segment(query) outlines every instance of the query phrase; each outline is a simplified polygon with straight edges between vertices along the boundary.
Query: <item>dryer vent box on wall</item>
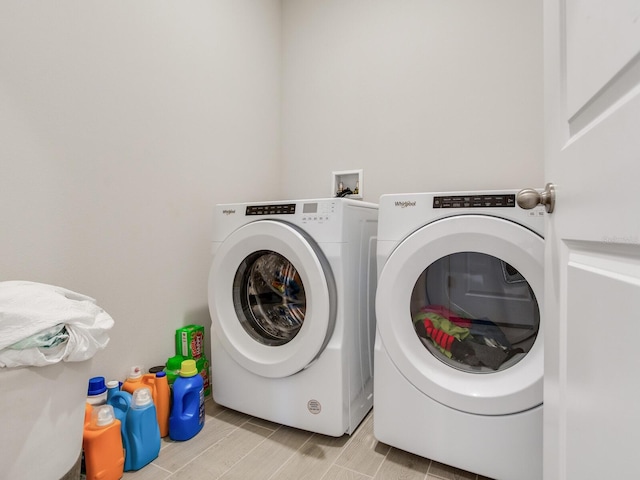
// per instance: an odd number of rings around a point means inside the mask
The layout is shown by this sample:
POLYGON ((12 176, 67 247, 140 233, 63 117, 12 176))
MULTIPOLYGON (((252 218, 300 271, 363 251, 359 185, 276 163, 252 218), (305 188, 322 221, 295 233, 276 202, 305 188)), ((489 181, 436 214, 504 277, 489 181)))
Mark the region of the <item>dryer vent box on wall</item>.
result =
POLYGON ((342 197, 356 199, 363 199, 363 169, 357 170, 337 171, 332 172, 331 196, 334 197, 342 197))

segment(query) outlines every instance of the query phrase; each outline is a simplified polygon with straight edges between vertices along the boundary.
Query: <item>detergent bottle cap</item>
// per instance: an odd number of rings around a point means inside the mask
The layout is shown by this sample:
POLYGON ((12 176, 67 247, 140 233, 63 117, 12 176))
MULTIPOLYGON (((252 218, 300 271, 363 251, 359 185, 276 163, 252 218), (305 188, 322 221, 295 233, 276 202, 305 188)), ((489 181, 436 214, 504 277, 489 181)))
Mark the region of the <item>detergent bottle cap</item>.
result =
POLYGON ((107 388, 105 384, 105 377, 94 377, 89 379, 88 390, 88 395, 92 396, 99 395, 106 392, 107 388))
POLYGON ((191 377, 196 376, 198 372, 195 360, 191 359, 187 359, 182 362, 180 370, 180 377, 191 377))
POLYGON ((106 426, 111 424, 115 421, 115 416, 113 408, 111 405, 101 405, 93 408, 92 413, 92 422, 95 426, 100 427, 106 426))
POLYGON ((157 378, 165 377, 166 376, 166 372, 162 371, 160 372, 158 372, 154 375, 156 375, 156 379, 157 378))
POLYGON ((153 402, 151 390, 147 387, 142 387, 135 390, 133 394, 131 405, 132 408, 143 407, 153 402))
POLYGON ((119 388, 119 381, 117 380, 111 380, 106 383, 108 389, 119 388))
POLYGON ((132 366, 128 377, 130 379, 137 379, 141 377, 142 375, 142 368, 139 366, 132 366))

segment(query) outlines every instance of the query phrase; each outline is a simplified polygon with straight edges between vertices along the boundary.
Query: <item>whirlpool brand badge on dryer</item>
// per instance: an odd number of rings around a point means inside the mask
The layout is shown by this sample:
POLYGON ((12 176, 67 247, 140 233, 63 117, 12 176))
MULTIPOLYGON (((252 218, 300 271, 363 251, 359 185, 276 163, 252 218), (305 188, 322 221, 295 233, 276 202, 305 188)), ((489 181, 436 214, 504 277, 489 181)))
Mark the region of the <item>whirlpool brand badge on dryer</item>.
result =
POLYGON ((404 200, 406 201, 396 201, 395 204, 396 207, 404 208, 411 207, 415 207, 416 205, 416 201, 410 201, 404 200))

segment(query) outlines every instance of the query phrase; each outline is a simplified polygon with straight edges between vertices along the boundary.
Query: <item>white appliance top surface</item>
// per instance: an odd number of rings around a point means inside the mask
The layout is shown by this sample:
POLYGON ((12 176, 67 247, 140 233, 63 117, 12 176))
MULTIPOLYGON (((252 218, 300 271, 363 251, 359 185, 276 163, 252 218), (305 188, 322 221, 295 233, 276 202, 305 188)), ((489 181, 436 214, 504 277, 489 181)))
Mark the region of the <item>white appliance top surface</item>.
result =
POLYGON ((378 240, 400 240, 419 228, 442 218, 461 215, 481 215, 497 217, 507 219, 524 226, 542 236, 544 232, 544 221, 545 211, 544 206, 540 205, 530 210, 524 210, 516 204, 515 197, 519 190, 506 190, 484 191, 441 192, 394 194, 381 195, 380 202, 378 240))

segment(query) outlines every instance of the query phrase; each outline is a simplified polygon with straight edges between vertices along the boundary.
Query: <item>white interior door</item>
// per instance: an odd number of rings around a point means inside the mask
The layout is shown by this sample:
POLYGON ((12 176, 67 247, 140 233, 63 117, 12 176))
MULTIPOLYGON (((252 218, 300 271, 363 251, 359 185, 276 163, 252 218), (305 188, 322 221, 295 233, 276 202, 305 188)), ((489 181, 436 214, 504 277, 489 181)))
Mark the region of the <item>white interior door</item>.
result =
POLYGON ((609 478, 636 478, 638 474, 637 452, 640 442, 640 172, 640 2, 633 0, 545 0, 545 175, 556 187, 556 210, 547 216, 546 279, 546 309, 544 408, 544 478, 550 480, 574 480, 609 478))

